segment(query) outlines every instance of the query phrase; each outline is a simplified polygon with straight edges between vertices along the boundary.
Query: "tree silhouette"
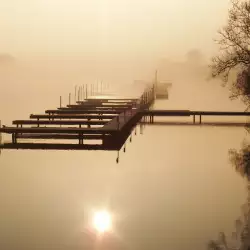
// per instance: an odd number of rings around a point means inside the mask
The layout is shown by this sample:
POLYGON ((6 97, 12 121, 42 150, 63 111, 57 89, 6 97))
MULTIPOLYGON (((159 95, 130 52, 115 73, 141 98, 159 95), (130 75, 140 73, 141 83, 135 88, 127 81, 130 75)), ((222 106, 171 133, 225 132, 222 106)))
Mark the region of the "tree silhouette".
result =
POLYGON ((232 239, 238 243, 238 248, 228 246, 225 234, 221 232, 218 237, 218 241, 210 240, 207 246, 209 250, 216 250, 229 249, 227 250, 236 249, 244 249, 248 250, 250 246, 250 145, 247 144, 247 142, 244 142, 242 148, 238 151, 234 149, 229 149, 229 158, 232 165, 235 169, 237 173, 238 173, 244 178, 246 178, 247 182, 247 192, 248 196, 247 198, 247 202, 241 206, 242 216, 235 221, 235 232, 232 233, 232 239))
POLYGON ((247 201, 246 203, 242 205, 242 207, 243 223, 240 219, 236 220, 236 231, 238 232, 240 239, 242 243, 242 248, 247 250, 249 246, 250 248, 250 145, 245 142, 244 142, 242 147, 240 151, 237 151, 233 149, 229 150, 230 161, 237 172, 244 178, 246 178, 247 182, 247 195, 248 193, 247 201))
POLYGON ((228 78, 233 69, 239 74, 235 83, 231 87, 232 94, 232 98, 243 98, 243 101, 248 104, 250 103, 250 84, 249 80, 250 70, 250 28, 250 0, 241 1, 237 0, 231 0, 232 6, 229 12, 228 22, 226 26, 219 30, 219 39, 215 41, 218 43, 220 47, 219 54, 212 58, 212 62, 210 66, 212 70, 212 76, 214 77, 221 76, 225 83, 228 83, 228 78))

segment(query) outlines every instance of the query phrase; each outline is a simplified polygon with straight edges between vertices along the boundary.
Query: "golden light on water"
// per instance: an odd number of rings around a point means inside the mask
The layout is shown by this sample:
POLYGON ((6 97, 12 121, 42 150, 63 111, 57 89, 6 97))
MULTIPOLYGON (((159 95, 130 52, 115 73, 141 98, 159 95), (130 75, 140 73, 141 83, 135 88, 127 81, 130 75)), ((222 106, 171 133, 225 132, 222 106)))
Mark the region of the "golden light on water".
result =
POLYGON ((112 224, 111 215, 106 211, 99 211, 94 214, 93 223, 94 227, 99 233, 103 233, 109 231, 111 228, 112 224))

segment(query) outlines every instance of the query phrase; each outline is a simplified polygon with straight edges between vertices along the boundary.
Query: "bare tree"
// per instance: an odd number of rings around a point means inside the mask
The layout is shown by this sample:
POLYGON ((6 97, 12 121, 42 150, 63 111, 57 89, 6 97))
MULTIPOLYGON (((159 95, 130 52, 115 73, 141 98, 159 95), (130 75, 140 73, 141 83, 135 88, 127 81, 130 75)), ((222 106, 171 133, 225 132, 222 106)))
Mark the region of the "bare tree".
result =
POLYGON ((219 39, 215 41, 218 43, 220 47, 219 54, 212 58, 212 62, 210 66, 212 70, 212 77, 222 76, 225 83, 227 83, 229 75, 233 69, 240 73, 236 81, 233 85, 231 89, 232 93, 232 98, 240 97, 244 97, 244 101, 250 103, 250 95, 249 78, 245 77, 250 75, 250 0, 238 1, 240 0, 231 0, 232 6, 229 12, 228 22, 226 26, 219 30, 219 39))
POLYGON ((243 177, 247 179, 247 202, 242 206, 243 220, 244 218, 243 223, 240 219, 236 220, 236 232, 238 232, 241 242, 241 249, 249 249, 250 247, 250 145, 245 141, 240 151, 237 151, 233 149, 229 150, 230 161, 237 172, 241 174, 243 177))

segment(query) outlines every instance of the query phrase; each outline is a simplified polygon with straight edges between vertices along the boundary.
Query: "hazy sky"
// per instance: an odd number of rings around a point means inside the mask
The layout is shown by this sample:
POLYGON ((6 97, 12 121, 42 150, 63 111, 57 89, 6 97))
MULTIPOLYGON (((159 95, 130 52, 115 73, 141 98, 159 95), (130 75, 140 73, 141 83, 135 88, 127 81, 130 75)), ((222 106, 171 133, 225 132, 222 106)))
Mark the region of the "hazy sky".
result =
POLYGON ((186 53, 188 49, 195 48, 201 49, 209 56, 214 49, 213 39, 217 30, 224 23, 227 13, 229 0, 21 0, 9 0, 0 2, 0 27, 1 33, 0 52, 8 52, 18 57, 54 56, 73 57, 77 56, 94 58, 143 57, 179 57, 186 53))

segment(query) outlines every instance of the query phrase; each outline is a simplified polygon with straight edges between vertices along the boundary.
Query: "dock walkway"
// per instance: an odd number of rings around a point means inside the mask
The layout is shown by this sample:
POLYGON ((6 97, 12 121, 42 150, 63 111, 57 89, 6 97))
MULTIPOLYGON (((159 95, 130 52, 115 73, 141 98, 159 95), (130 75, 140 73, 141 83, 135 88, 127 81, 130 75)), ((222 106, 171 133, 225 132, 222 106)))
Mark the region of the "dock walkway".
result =
POLYGON ((0 143, 0 149, 56 149, 60 150, 65 149, 115 150, 119 150, 127 139, 136 125, 140 120, 142 116, 141 110, 144 110, 150 106, 154 100, 154 86, 152 85, 151 89, 147 88, 139 98, 126 98, 102 97, 98 99, 90 98, 83 101, 78 101, 74 104, 70 104, 65 107, 60 106, 56 109, 51 109, 45 110, 45 114, 31 114, 30 119, 24 120, 15 120, 11 123, 16 126, 6 126, 0 127, 0 133, 10 134, 12 138, 11 142, 6 142, 0 143), (51 140, 49 139, 60 140, 69 140, 74 143, 64 143, 41 142, 41 140, 51 140), (30 143, 25 141, 30 139, 30 143))
POLYGON ((149 109, 156 99, 155 86, 155 82, 151 85, 146 87, 139 98, 115 98, 114 96, 108 97, 108 96, 96 98, 91 97, 87 98, 83 101, 76 101, 75 104, 69 104, 64 107, 61 106, 55 109, 51 109, 45 110, 45 114, 30 114, 30 119, 18 120, 13 120, 13 126, 0 126, 0 139, 3 133, 11 135, 11 142, 0 142, 0 149, 35 149, 68 150, 117 150, 119 151, 131 134, 133 130, 141 121, 143 117, 150 117, 142 122, 146 123, 149 119, 149 123, 154 123, 154 117, 168 117, 172 116, 183 117, 193 117, 193 124, 197 124, 202 125, 202 116, 239 116, 250 117, 250 112, 207 111, 173 110, 151 110, 149 109), (51 139, 58 140, 58 144, 50 142, 51 139), (198 123, 196 123, 196 115, 200 118, 198 123), (44 142, 40 140, 49 140, 44 142), (59 143, 60 139, 64 141, 59 143))

